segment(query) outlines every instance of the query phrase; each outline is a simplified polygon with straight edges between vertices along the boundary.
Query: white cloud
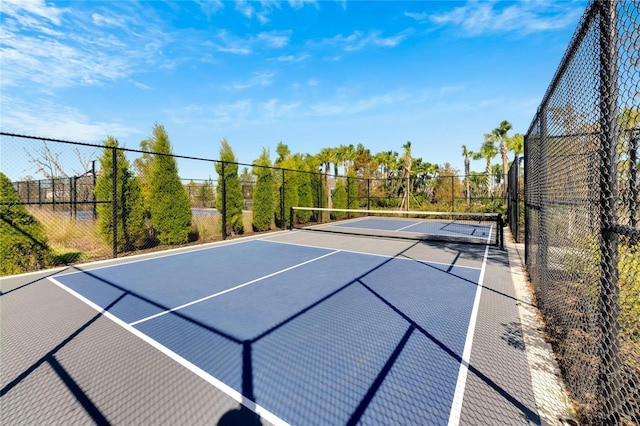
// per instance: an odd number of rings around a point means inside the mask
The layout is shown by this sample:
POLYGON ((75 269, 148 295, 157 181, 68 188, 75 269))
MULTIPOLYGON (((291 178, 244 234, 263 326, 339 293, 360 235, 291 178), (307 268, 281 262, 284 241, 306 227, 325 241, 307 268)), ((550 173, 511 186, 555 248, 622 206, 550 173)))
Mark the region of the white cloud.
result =
POLYGON ((253 14, 254 16, 255 11, 254 7, 250 4, 243 0, 237 0, 236 3, 236 10, 243 15, 248 18, 252 18, 253 14))
POLYGON ((284 55, 273 59, 271 59, 279 62, 296 63, 302 62, 310 57, 310 55, 305 53, 306 54, 294 55, 284 55))
POLYGON ((584 5, 567 2, 543 2, 527 1, 513 4, 500 9, 500 3, 490 2, 469 2, 465 5, 444 13, 431 15, 430 19, 434 24, 443 25, 450 25, 461 27, 467 35, 474 36, 486 33, 509 32, 517 32, 524 34, 561 29, 575 24, 579 17, 584 12, 584 5))
POLYGON ((426 12, 416 13, 409 12, 405 12, 405 14, 404 15, 417 21, 422 22, 428 19, 428 15, 426 12))
POLYGON ((411 31, 409 30, 404 31, 394 36, 387 37, 383 37, 380 31, 370 31, 366 34, 356 30, 351 34, 346 36, 342 34, 337 35, 331 38, 327 38, 321 41, 320 44, 330 45, 334 45, 346 51, 357 51, 371 46, 376 47, 395 47, 408 37, 411 31))
POLYGON ((275 74, 274 72, 262 72, 258 73, 254 73, 252 77, 247 80, 234 83, 224 87, 230 89, 239 90, 243 90, 255 87, 265 87, 271 85, 275 74))
POLYGON ((405 102, 411 99, 412 95, 403 90, 396 90, 377 95, 373 95, 365 98, 357 99, 353 94, 347 93, 349 91, 342 89, 338 91, 338 97, 334 100, 317 103, 310 106, 312 114, 321 116, 342 115, 350 115, 357 114, 386 106, 405 102))
POLYGON ((39 26, 37 18, 42 18, 55 25, 60 25, 62 15, 67 12, 65 9, 57 8, 53 6, 49 6, 42 0, 2 0, 2 13, 11 16, 19 21, 22 25, 29 26, 39 26))
POLYGON ((299 9, 303 8, 306 4, 311 4, 315 5, 316 8, 319 8, 318 1, 316 0, 289 0, 288 2, 290 6, 294 9, 299 9))
POLYGON ((286 31, 280 31, 264 32, 257 34, 256 39, 260 42, 264 42, 268 47, 277 48, 281 48, 287 46, 289 43, 291 32, 290 30, 286 31))
POLYGON ((195 2, 208 17, 214 14, 219 10, 224 8, 224 2, 220 0, 196 0, 195 2))
POLYGON ((254 108, 252 99, 240 99, 233 102, 226 102, 210 105, 205 105, 191 104, 174 110, 166 111, 171 121, 179 125, 193 127, 199 127, 209 129, 213 126, 227 125, 234 126, 239 126, 252 116, 254 108))
POLYGON ((239 55, 248 55, 252 53, 256 47, 260 49, 265 48, 282 48, 288 45, 291 33, 291 30, 283 31, 278 31, 262 32, 254 36, 244 37, 239 37, 225 30, 221 30, 216 34, 217 42, 207 41, 202 44, 212 46, 218 51, 224 53, 229 53, 239 55))
POLYGON ((263 118, 272 120, 272 119, 289 116, 293 112, 299 107, 299 103, 282 103, 277 99, 271 99, 261 105, 261 107, 263 114, 263 118))
POLYGON ((44 137, 91 142, 100 142, 109 134, 125 137, 137 131, 117 122, 108 122, 91 120, 75 108, 63 105, 46 98, 33 99, 27 102, 4 96, 2 97, 3 109, 1 124, 3 131, 21 134, 33 134, 44 137))
POLYGON ((109 81, 124 79, 150 64, 159 67, 170 66, 170 62, 162 54, 161 48, 169 42, 169 36, 159 28, 152 16, 148 16, 128 3, 116 3, 120 8, 86 13, 79 9, 72 12, 36 1, 21 2, 17 3, 12 0, 3 4, 4 19, 2 43, 0 50, 3 60, 3 87, 35 87, 44 92, 59 88, 81 85, 99 85, 109 81))

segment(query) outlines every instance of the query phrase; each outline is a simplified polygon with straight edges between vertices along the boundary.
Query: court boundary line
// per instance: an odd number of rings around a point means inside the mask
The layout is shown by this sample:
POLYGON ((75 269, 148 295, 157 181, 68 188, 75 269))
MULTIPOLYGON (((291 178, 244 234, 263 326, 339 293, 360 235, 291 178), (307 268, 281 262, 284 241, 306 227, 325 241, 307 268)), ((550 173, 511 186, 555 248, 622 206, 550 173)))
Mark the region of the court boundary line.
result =
POLYGON ((170 309, 169 309, 129 323, 130 326, 134 326, 142 323, 179 310, 196 304, 208 300, 256 283, 272 277, 289 271, 305 265, 341 252, 341 250, 336 250, 317 257, 291 266, 274 272, 238 285, 201 298, 170 309))
POLYGON ((265 408, 245 397, 239 392, 176 353, 149 336, 112 314, 74 290, 63 284, 53 277, 46 278, 60 288, 73 296, 113 322, 151 346, 160 352, 219 390, 223 393, 262 418, 277 426, 291 426, 286 422, 265 408))
MULTIPOLYGON (((389 255, 370 253, 355 250, 343 249, 338 249, 341 251, 347 253, 359 254, 363 255, 386 258, 394 258, 400 260, 410 261, 411 260, 415 261, 417 259, 408 258, 404 256, 393 255, 389 255)), ((262 241, 277 244, 284 244, 317 249, 338 250, 336 249, 328 248, 320 246, 316 246, 307 244, 279 241, 276 241, 264 239, 260 241, 262 241)), ((436 265, 449 266, 453 266, 459 268, 478 270, 483 266, 477 267, 461 265, 453 265, 449 263, 430 261, 432 260, 426 260, 422 262, 436 265)))
POLYGON ((451 409, 448 421, 448 426, 458 426, 460 419, 466 384, 466 379, 469 371, 470 359, 480 301, 489 249, 488 244, 485 248, 485 252, 478 282, 470 319, 466 338, 455 389, 454 396, 452 400, 451 409))

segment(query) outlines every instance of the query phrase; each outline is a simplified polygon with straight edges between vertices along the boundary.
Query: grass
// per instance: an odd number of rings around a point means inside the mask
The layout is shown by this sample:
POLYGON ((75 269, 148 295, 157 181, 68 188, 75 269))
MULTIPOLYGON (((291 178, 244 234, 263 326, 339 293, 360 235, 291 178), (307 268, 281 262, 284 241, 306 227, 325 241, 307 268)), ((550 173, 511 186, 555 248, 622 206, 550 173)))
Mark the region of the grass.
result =
POLYGON ((44 227, 48 242, 53 252, 53 261, 55 265, 74 262, 80 260, 90 260, 102 258, 109 256, 111 252, 111 248, 105 245, 98 234, 95 222, 89 219, 78 219, 62 215, 62 213, 53 211, 49 208, 30 207, 29 211, 44 227))
MULTIPOLYGON (((107 258, 112 256, 112 249, 110 245, 104 243, 99 234, 96 222, 90 219, 80 219, 67 216, 61 211, 55 211, 50 207, 29 207, 29 211, 44 227, 48 243, 52 250, 52 266, 72 263, 80 261, 88 261, 107 258)), ((193 215, 191 233, 193 237, 192 242, 202 243, 221 240, 220 216, 216 215, 193 215)), ((243 217, 244 235, 253 233, 252 228, 252 211, 243 211, 243 217)))
MULTIPOLYGON (((219 215, 194 215, 192 218, 192 223, 191 232, 194 237, 193 242, 203 243, 221 239, 221 220, 219 215)), ((252 234, 252 211, 243 211, 243 219, 244 235, 252 234)))

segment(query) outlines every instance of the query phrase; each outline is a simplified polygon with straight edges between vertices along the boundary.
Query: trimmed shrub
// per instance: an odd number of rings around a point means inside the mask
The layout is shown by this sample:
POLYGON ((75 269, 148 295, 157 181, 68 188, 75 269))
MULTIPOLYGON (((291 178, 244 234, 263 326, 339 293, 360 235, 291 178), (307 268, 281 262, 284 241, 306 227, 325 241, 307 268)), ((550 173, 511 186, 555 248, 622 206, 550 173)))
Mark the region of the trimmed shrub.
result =
POLYGON ((0 204, 0 275, 7 275, 21 273, 41 269, 47 266, 51 258, 51 252, 47 242, 43 226, 29 213, 24 205, 3 203, 14 203, 20 201, 19 195, 14 189, 8 177, 0 171, 0 201, 4 204, 0 204))
POLYGON ((254 231, 267 231, 271 229, 274 215, 274 179, 272 169, 266 168, 271 166, 268 149, 264 148, 262 154, 254 163, 258 166, 266 166, 264 167, 254 167, 253 172, 257 179, 255 189, 253 193, 253 227, 254 231))
POLYGON ((348 205, 348 209, 359 209, 358 191, 358 187, 355 170, 350 169, 347 174, 347 183, 348 205))
MULTIPOLYGON (((347 209, 347 194, 345 184, 343 179, 339 178, 336 182, 333 198, 333 208, 340 209, 347 209)), ((344 219, 348 215, 344 212, 334 212, 334 219, 344 219)))
MULTIPOLYGON (((298 207, 313 207, 313 193, 311 183, 311 174, 309 173, 309 168, 306 164, 302 163, 299 170, 301 171, 298 175, 298 207)), ((309 221, 313 211, 299 211, 297 214, 297 218, 300 223, 305 223, 309 221)))
MULTIPOLYGON (((171 155, 155 155, 151 168, 150 181, 150 194, 149 207, 151 216, 150 221, 157 238, 161 244, 181 244, 188 243, 192 216, 189 197, 179 178, 176 160, 171 155)), ((171 148, 168 136, 163 126, 154 124, 152 149, 159 154, 171 154, 171 148)))
POLYGON ((241 184, 238 174, 238 167, 236 158, 229 143, 224 138, 221 143, 220 154, 220 161, 225 162, 224 167, 224 174, 222 163, 216 163, 215 169, 219 177, 219 186, 217 192, 216 203, 216 207, 220 213, 225 212, 226 226, 227 235, 244 234, 244 228, 242 210, 244 202, 241 184), (222 184, 223 179, 225 184, 226 199, 223 201, 222 184))
MULTIPOLYGON (((136 244, 145 236, 146 228, 144 217, 144 205, 140 185, 137 178, 132 174, 130 164, 124 155, 124 151, 116 149, 116 188, 117 198, 116 213, 117 233, 116 246, 118 251, 127 251, 135 249, 136 244)), ((101 173, 97 178, 95 190, 96 199, 102 201, 113 201, 113 148, 118 148, 118 141, 112 137, 108 137, 104 144, 107 148, 100 159, 101 173)), ((97 223, 100 236, 105 243, 111 246, 113 242, 113 203, 101 203, 96 206, 98 217, 97 223)))

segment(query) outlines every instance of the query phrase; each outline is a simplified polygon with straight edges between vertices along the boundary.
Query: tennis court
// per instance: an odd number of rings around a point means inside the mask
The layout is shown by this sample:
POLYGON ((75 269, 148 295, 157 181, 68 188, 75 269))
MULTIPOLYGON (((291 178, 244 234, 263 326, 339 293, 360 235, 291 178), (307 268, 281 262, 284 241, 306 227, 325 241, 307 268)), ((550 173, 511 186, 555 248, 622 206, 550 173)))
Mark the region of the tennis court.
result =
MULTIPOLYGON (((541 424, 518 317, 518 301, 509 272, 509 253, 498 247, 294 230, 198 247, 77 266, 43 276, 3 279, 3 359, 32 346, 44 354, 30 363, 14 360, 11 368, 3 369, 3 418, 28 424, 34 413, 74 402, 39 401, 28 389, 40 380, 53 380, 51 385, 67 399, 73 393, 77 402, 62 410, 66 415, 87 416, 95 422, 113 424, 171 422, 190 424, 541 424), (41 327, 25 334, 41 336, 37 343, 25 341, 15 329, 25 313, 15 306, 61 300, 56 308, 39 308, 52 318, 31 327, 41 327), (77 324, 78 317, 89 317, 66 338, 56 322, 70 315, 77 324), (35 373, 47 367, 54 369, 53 377, 35 373)), ((345 228, 389 228, 390 219, 354 219, 338 226, 345 228)), ((486 240, 490 232, 484 228, 467 229, 486 240)))

